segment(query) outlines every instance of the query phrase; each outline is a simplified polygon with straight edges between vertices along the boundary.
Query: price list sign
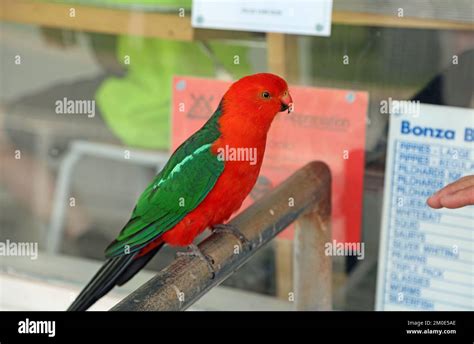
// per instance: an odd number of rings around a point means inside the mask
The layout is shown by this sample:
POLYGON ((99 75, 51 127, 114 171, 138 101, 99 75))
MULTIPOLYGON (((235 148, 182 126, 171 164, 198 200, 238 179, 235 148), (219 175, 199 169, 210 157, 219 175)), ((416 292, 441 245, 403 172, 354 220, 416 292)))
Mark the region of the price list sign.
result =
POLYGON ((474 110, 468 109, 421 104, 416 114, 397 112, 391 114, 385 178, 384 201, 377 287, 377 310, 474 310, 474 206, 469 206, 458 209, 431 209, 426 204, 427 198, 442 187, 464 176, 474 174, 474 110))

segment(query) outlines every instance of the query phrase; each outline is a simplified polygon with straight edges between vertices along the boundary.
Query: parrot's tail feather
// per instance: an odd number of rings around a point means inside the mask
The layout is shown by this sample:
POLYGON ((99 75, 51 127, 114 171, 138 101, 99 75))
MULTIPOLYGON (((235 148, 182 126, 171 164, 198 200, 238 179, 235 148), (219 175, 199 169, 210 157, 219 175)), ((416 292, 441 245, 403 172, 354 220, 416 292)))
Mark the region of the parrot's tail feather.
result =
POLYGON ((85 311, 103 296, 109 292, 115 285, 123 285, 134 276, 154 257, 164 244, 162 240, 158 239, 143 248, 139 251, 126 255, 109 258, 82 291, 73 303, 69 306, 68 311, 85 311))
POLYGON ((133 260, 137 253, 133 253, 127 255, 110 258, 105 263, 81 292, 74 302, 69 306, 68 311, 85 311, 98 300, 108 292, 116 285, 117 281, 120 277, 133 262, 133 260))
POLYGON ((143 255, 139 254, 133 261, 123 274, 117 279, 116 284, 119 286, 121 286, 127 282, 141 270, 156 254, 161 248, 164 244, 162 241, 158 246, 143 255))

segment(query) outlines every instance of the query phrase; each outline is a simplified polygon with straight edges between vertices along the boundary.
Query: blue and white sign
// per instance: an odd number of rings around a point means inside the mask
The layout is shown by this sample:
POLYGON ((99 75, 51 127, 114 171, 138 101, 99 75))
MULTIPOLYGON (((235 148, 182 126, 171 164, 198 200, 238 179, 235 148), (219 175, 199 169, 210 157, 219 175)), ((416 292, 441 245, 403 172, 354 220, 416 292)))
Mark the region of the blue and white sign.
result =
POLYGON ((474 207, 470 206, 458 209, 431 209, 426 204, 426 199, 439 189, 463 176, 474 174, 474 110, 468 109, 421 104, 417 114, 402 113, 391 114, 385 178, 385 188, 378 276, 376 310, 474 310, 474 207))
POLYGON ((192 27, 203 28, 263 32, 270 32, 322 36, 331 36, 332 0, 296 0, 292 1, 284 0, 194 0, 192 8, 192 27))

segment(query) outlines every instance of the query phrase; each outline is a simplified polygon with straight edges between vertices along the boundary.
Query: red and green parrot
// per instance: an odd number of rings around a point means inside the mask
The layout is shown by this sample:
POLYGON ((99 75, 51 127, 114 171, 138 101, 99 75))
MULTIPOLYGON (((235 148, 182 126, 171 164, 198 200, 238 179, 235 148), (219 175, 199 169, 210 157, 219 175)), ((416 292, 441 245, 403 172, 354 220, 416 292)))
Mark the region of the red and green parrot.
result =
MULTIPOLYGON (((264 156, 267 134, 273 120, 278 112, 289 111, 292 107, 292 100, 285 80, 275 75, 267 73, 260 73, 244 77, 232 84, 222 98, 216 111, 203 126, 176 149, 165 166, 140 196, 129 220, 116 238, 107 248, 105 254, 108 259, 67 310, 80 311, 87 309, 116 285, 123 285, 148 263, 164 244, 175 246, 191 246, 194 250, 193 240, 207 228, 226 228, 224 224, 234 212, 238 210, 256 182, 264 156), (256 161, 237 161, 233 159, 226 160, 221 152, 231 149, 252 149, 256 154, 256 161)), ((238 236, 238 231, 229 227, 238 236)))

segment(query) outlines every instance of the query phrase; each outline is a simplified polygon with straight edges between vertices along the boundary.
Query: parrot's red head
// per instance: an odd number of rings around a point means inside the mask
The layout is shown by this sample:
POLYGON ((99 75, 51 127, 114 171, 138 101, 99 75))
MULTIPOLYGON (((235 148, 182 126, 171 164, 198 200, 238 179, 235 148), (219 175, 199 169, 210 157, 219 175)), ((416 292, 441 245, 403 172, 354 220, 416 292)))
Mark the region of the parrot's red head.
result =
MULTIPOLYGON (((237 175, 245 176, 251 180, 249 185, 253 186, 255 182, 263 160, 268 132, 272 123, 278 112, 292 110, 292 99, 289 93, 287 84, 285 80, 275 75, 267 73, 260 73, 244 77, 232 84, 221 100, 219 107, 220 111, 216 111, 217 117, 217 127, 220 133, 219 138, 212 144, 212 152, 220 155, 223 149, 243 150, 254 153, 252 174, 248 169, 248 161, 227 159, 229 162, 229 166, 233 166, 238 171, 237 175)), ((210 117, 211 124, 214 119, 210 117)), ((245 192, 245 197, 250 190, 245 192)))
POLYGON ((269 125, 277 113, 283 111, 291 112, 292 108, 292 99, 289 93, 288 86, 285 80, 276 75, 268 73, 260 73, 244 77, 232 84, 224 96, 223 101, 223 109, 235 111, 234 106, 242 111, 238 111, 242 121, 250 121, 257 125, 261 124, 263 125, 268 124, 269 125))

